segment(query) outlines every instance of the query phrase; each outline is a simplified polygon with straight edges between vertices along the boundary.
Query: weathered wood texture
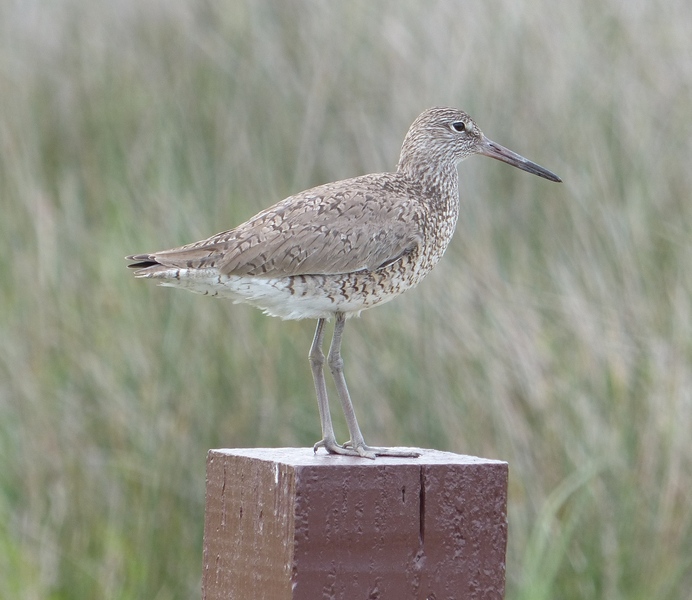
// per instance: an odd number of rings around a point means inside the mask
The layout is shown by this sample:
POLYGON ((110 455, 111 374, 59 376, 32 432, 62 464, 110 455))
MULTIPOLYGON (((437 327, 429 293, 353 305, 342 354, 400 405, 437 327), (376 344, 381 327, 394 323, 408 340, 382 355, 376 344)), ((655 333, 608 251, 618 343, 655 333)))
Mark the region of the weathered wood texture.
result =
POLYGON ((208 453, 203 585, 203 599, 329 600, 470 600, 503 598, 505 581, 507 463, 427 449, 418 459, 382 458, 375 460, 318 454, 309 449, 268 449, 212 450, 208 453))

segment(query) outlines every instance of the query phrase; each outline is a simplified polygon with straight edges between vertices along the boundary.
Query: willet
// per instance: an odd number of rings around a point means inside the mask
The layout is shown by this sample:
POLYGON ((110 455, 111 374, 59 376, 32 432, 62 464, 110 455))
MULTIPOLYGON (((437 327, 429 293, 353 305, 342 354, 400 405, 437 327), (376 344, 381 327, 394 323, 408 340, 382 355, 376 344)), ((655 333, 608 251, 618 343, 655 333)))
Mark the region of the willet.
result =
POLYGON ((156 279, 161 285, 182 288, 196 293, 227 298, 257 306, 267 314, 285 319, 317 319, 317 325, 309 356, 317 397, 323 437, 313 448, 323 447, 330 453, 373 458, 377 456, 418 456, 417 452, 401 449, 376 448, 366 445, 359 427, 345 380, 340 349, 346 319, 388 301, 418 284, 440 259, 452 238, 459 211, 457 163, 474 153, 489 156, 554 182, 561 181, 555 174, 486 138, 468 114, 455 108, 437 107, 426 110, 414 121, 405 137, 396 172, 365 175, 312 188, 285 199, 236 227, 195 243, 164 251, 130 256, 136 277, 156 279), (336 318, 328 359, 351 438, 344 445, 337 444, 330 414, 323 367, 325 358, 322 350, 325 320, 336 318))

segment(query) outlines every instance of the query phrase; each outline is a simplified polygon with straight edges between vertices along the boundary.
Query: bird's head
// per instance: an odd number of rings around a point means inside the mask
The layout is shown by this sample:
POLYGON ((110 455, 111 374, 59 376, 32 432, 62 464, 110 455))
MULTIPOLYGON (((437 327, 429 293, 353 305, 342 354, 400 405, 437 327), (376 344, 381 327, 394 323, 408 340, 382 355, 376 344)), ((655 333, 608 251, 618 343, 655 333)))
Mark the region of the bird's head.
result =
POLYGON ((480 154, 494 158, 526 171, 555 182, 561 182, 559 177, 541 166, 490 140, 484 135, 468 114, 458 109, 445 107, 434 107, 423 112, 412 124, 403 143, 398 170, 413 174, 417 171, 428 171, 456 165, 460 161, 474 154, 480 154))

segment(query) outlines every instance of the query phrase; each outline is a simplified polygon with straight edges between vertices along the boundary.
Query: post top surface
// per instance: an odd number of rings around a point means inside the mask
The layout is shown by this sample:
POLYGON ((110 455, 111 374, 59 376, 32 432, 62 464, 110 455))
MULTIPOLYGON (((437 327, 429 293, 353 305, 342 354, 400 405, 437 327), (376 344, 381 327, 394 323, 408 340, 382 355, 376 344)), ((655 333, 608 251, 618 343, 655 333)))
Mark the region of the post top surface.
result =
POLYGON ((420 452, 421 456, 414 458, 390 457, 378 457, 374 460, 365 458, 326 454, 322 450, 315 453, 311 447, 305 448, 253 448, 213 449, 209 451, 211 453, 242 457, 294 466, 317 466, 333 467, 339 465, 373 467, 388 465, 412 465, 416 466, 427 465, 458 464, 507 464, 503 461, 459 454, 431 449, 411 448, 400 448, 420 452))

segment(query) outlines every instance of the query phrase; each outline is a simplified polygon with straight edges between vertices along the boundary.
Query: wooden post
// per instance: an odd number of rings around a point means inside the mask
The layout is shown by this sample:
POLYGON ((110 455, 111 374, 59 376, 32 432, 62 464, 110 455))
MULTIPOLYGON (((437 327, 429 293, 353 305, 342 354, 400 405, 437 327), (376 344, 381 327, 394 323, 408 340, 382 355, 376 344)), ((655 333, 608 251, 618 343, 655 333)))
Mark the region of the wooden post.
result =
POLYGON ((212 450, 208 453, 203 582, 203 600, 401 600, 502 599, 504 595, 507 529, 506 512, 508 464, 503 462, 425 449, 418 459, 384 458, 372 460, 312 453, 310 448, 212 450))

